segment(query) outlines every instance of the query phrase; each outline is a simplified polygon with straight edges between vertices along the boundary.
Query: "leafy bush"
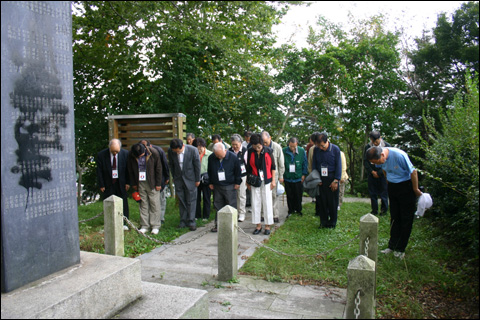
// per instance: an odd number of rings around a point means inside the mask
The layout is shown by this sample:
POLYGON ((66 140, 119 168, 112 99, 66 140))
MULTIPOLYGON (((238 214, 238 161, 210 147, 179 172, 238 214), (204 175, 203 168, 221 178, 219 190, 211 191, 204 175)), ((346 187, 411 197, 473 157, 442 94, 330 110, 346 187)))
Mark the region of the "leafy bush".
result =
POLYGON ((363 197, 369 197, 368 184, 368 180, 366 177, 365 179, 361 181, 357 181, 353 194, 357 195, 359 194, 363 197))
POLYGON ((457 94, 451 107, 440 118, 440 125, 442 132, 435 130, 433 118, 424 117, 424 122, 426 126, 430 142, 423 139, 421 147, 426 153, 425 159, 419 159, 424 163, 425 172, 421 171, 426 177, 426 185, 434 201, 433 209, 436 221, 440 223, 442 232, 459 246, 460 252, 470 257, 478 258, 479 242, 479 106, 478 73, 472 82, 467 74, 467 94, 457 94))

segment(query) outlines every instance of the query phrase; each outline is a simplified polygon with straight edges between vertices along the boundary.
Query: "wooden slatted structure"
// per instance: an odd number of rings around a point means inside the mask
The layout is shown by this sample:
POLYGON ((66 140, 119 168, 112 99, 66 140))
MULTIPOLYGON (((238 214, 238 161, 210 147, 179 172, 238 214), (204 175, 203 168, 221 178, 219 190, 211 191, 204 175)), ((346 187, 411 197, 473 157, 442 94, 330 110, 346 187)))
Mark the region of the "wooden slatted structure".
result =
POLYGON ((186 137, 186 115, 179 113, 171 114, 154 114, 132 115, 116 115, 108 116, 109 132, 109 140, 116 138, 121 140, 122 144, 122 148, 130 150, 131 146, 143 139, 149 140, 151 144, 162 147, 166 153, 173 138, 177 138, 182 139, 185 143, 186 137))

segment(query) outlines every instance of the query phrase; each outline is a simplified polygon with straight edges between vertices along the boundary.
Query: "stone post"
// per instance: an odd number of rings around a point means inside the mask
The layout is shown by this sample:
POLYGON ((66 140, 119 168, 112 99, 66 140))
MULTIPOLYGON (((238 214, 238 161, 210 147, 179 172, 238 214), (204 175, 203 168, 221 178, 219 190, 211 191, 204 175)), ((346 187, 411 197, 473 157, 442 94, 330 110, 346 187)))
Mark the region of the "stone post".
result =
POLYGON ((345 315, 345 319, 356 319, 358 314, 358 319, 375 319, 375 291, 376 283, 375 262, 364 255, 360 255, 349 262, 347 276, 348 276, 347 299, 345 315))
POLYGON ((123 202, 122 198, 113 195, 104 200, 104 228, 105 250, 105 254, 120 256, 124 257, 124 243, 123 220, 123 202))
POLYGON ((228 281, 236 277, 238 269, 238 259, 237 254, 238 246, 238 232, 237 228, 238 222, 238 214, 236 209, 228 205, 219 210, 218 213, 218 280, 223 281, 228 281))
POLYGON ((359 233, 360 245, 359 254, 364 255, 376 262, 377 262, 378 248, 378 227, 379 219, 375 216, 369 213, 365 215, 360 218, 360 235, 359 233), (366 252, 366 245, 368 245, 368 249, 366 252))

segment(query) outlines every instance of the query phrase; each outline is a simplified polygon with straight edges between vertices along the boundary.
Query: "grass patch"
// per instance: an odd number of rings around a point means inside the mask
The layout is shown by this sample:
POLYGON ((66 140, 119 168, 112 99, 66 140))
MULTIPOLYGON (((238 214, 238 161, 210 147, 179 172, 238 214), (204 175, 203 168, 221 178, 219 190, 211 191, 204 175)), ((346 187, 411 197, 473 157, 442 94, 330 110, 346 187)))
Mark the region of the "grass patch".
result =
MULTIPOLYGON (((419 219, 414 222, 412 234, 406 252, 405 260, 400 260, 392 255, 379 254, 377 268, 377 318, 420 318, 471 317, 478 314, 478 259, 471 261, 460 261, 442 238, 433 236, 435 233, 428 219, 419 219)), ((347 288, 347 268, 349 261, 358 255, 359 243, 356 239, 350 244, 332 252, 327 256, 296 258, 279 255, 263 248, 258 249, 240 270, 241 274, 258 276, 273 282, 283 281, 304 284, 331 285, 347 288)), ((319 218, 314 215, 314 204, 310 203, 304 205, 304 217, 294 215, 272 234, 267 245, 283 252, 293 254, 306 254, 313 255, 331 250, 352 239, 359 233, 359 218, 370 211, 370 203, 343 203, 338 215, 337 229, 319 229, 319 218)), ((390 219, 386 216, 380 217, 379 230, 379 249, 387 248, 390 226, 390 219)))
MULTIPOLYGON (((104 237, 103 233, 104 223, 103 215, 93 220, 79 224, 80 246, 80 250, 99 253, 104 253, 104 237)), ((159 234, 155 235, 148 233, 148 235, 163 242, 170 242, 184 234, 190 232, 189 228, 177 228, 180 222, 179 210, 174 198, 167 198, 167 206, 165 216, 165 224, 161 226, 159 234)), ((129 230, 124 233, 125 253, 125 257, 129 257, 133 258, 150 251, 162 245, 140 236, 135 230, 129 230)), ((95 216, 103 211, 103 202, 99 201, 88 205, 80 206, 78 209, 79 220, 87 219, 95 216)), ((138 203, 132 199, 128 199, 129 203, 129 220, 139 227, 140 220, 138 203)), ((201 227, 208 223, 198 219, 196 227, 201 227)), ((213 220, 216 213, 212 207, 209 221, 213 220)))

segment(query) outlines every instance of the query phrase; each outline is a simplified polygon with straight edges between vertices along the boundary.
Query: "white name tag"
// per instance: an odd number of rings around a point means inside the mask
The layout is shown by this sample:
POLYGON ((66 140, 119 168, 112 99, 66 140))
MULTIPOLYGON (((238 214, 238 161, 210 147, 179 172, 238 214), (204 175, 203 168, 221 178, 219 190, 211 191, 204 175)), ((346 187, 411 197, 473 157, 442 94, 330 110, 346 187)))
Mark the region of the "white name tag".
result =
POLYGON ((328 176, 328 167, 321 167, 321 176, 325 176, 324 177, 328 176))
POLYGON ((225 181, 226 179, 225 175, 225 171, 218 171, 218 180, 221 181, 225 181))
POLYGON ((262 182, 263 180, 264 182, 264 175, 263 170, 259 170, 259 176, 262 182))
POLYGON ((112 178, 114 179, 118 179, 118 170, 112 170, 112 178))
POLYGON ((246 169, 244 164, 243 164, 239 167, 241 167, 241 171, 242 175, 244 173, 246 173, 246 169))
POLYGON ((296 168, 295 164, 290 164, 289 167, 289 171, 290 173, 294 173, 296 172, 296 168))
POLYGON ((139 172, 139 181, 146 181, 146 172, 139 172))

